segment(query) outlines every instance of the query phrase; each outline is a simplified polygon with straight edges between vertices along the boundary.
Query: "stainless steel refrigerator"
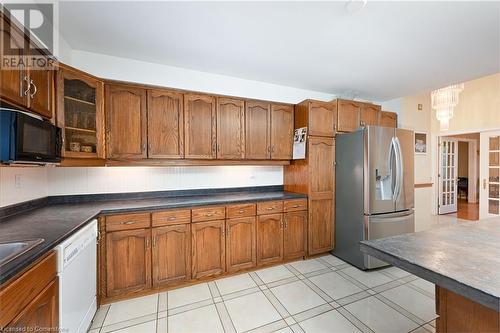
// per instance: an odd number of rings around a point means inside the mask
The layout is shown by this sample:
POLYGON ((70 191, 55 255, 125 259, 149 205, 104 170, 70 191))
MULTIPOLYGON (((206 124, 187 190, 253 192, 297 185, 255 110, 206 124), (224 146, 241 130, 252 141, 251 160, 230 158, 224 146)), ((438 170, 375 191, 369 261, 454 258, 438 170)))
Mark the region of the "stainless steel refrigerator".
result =
POLYGON ((336 135, 336 193, 335 236, 335 248, 331 253, 341 259, 364 270, 386 266, 385 262, 364 254, 359 250, 359 242, 361 241, 414 232, 414 132, 409 130, 389 128, 376 126, 370 126, 355 132, 336 135))

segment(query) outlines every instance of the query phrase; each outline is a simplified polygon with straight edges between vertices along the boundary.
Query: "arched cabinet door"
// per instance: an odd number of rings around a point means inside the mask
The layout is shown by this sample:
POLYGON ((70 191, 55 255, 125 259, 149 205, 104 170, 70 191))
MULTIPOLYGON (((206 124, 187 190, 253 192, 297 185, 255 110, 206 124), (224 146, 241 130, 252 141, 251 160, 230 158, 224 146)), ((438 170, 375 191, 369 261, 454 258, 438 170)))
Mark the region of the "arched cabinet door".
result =
POLYGON ((185 159, 216 159, 216 102, 213 96, 197 94, 184 94, 184 113, 185 159))
POLYGON ((111 159, 141 159, 147 157, 147 125, 146 90, 132 87, 116 85, 106 85, 106 129, 107 157, 111 159))
POLYGON ((213 221, 192 223, 192 277, 196 279, 197 278, 222 274, 225 270, 225 220, 217 220, 213 221))

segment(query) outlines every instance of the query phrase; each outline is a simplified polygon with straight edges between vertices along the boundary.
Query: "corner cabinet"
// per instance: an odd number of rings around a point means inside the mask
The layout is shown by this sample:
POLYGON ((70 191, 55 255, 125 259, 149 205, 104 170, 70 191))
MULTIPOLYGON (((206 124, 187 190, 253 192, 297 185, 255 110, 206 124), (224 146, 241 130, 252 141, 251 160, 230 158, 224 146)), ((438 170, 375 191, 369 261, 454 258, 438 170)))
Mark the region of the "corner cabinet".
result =
POLYGON ((106 110, 106 128, 107 158, 114 159, 141 159, 147 157, 147 97, 146 90, 125 85, 117 85, 111 84, 105 86, 106 110))
POLYGON ((184 94, 184 127, 185 159, 214 159, 217 157, 216 150, 216 101, 215 97, 207 95, 189 94, 184 94))
POLYGON ((104 90, 103 83, 99 80, 74 69, 67 67, 59 68, 57 75, 57 125, 63 129, 63 147, 62 156, 66 158, 97 158, 101 159, 105 158, 104 150, 104 131, 103 94, 104 90))

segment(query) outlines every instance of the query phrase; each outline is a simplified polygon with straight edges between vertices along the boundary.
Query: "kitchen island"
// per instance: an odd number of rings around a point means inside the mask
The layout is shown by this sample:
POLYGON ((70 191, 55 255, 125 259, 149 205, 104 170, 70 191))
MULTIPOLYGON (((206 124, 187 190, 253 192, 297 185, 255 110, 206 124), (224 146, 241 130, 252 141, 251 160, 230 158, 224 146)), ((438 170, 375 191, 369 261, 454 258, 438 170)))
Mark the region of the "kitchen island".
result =
POLYGON ((500 332, 500 219, 493 219, 472 223, 463 223, 451 226, 415 233, 368 241, 362 241, 360 245, 362 251, 366 253, 409 272, 436 285, 436 311, 439 316, 436 327, 437 332, 500 332))

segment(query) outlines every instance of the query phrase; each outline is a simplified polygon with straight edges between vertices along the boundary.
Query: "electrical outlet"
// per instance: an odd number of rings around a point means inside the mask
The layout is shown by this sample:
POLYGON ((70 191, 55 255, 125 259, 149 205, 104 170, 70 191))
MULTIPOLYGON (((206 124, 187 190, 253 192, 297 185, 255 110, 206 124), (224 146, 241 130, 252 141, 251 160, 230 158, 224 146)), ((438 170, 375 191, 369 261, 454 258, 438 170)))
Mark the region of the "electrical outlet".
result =
POLYGON ((14 176, 15 180, 14 178, 15 184, 15 188, 21 188, 22 186, 22 176, 18 174, 14 176))

